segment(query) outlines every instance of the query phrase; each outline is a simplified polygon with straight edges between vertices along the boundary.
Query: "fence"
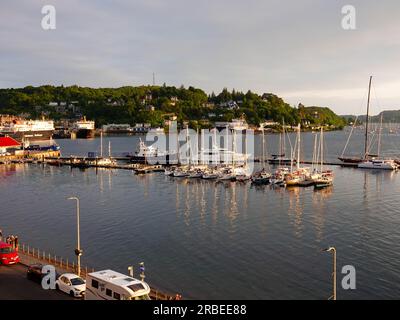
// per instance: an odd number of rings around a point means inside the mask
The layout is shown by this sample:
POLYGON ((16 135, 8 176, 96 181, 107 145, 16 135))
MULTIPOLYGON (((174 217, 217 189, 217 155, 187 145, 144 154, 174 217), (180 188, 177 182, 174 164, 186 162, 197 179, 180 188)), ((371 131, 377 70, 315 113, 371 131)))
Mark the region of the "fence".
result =
MULTIPOLYGON (((75 261, 69 261, 68 257, 65 260, 62 256, 53 255, 37 248, 31 247, 25 244, 19 245, 19 254, 21 263, 28 265, 39 263, 45 263, 53 265, 59 272, 65 273, 69 272, 73 273, 77 273, 78 269, 75 261)), ((168 294, 150 285, 151 289, 150 294, 150 298, 154 300, 174 300, 181 299, 181 295, 176 295, 168 294)), ((84 279, 88 273, 96 271, 94 269, 87 266, 81 266, 81 275, 84 279)))
MULTIPOLYGON (((73 261, 69 261, 68 257, 66 259, 60 256, 53 255, 37 248, 31 247, 28 245, 22 244, 22 246, 19 246, 19 250, 21 261, 26 264, 43 263, 47 263, 53 265, 57 268, 63 271, 68 272, 77 273, 78 271, 77 264, 73 261), (21 256, 22 253, 25 257, 21 256)), ((96 269, 86 266, 81 266, 81 276, 84 277, 89 273, 94 271, 96 269)))

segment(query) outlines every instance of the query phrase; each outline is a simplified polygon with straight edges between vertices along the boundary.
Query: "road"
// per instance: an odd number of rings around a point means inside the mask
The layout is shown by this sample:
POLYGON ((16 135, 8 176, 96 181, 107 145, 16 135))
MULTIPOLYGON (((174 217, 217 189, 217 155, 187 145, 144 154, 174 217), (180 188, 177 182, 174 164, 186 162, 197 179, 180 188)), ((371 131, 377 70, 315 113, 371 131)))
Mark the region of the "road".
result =
POLYGON ((42 289, 41 284, 26 279, 26 272, 27 268, 20 264, 19 265, 9 266, 0 265, 0 300, 69 300, 74 299, 65 294, 55 290, 46 290, 42 289))

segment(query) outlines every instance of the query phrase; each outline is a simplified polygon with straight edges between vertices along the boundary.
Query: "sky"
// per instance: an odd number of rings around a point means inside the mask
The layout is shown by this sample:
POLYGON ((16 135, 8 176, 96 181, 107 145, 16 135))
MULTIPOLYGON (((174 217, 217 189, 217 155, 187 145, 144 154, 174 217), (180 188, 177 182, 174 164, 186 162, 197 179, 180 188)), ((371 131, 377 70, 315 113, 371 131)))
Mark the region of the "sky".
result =
POLYGON ((341 114, 364 114, 369 76, 374 75, 371 110, 374 115, 385 109, 400 109, 400 1, 396 0, 241 0, 44 0, 0 0, 0 88, 21 87, 29 85, 74 85, 96 87, 118 87, 128 85, 152 84, 152 74, 155 73, 156 84, 193 86, 201 88, 208 93, 219 92, 225 87, 245 92, 249 89, 258 93, 271 92, 280 96, 293 106, 297 104, 326 106, 341 114), (43 30, 41 23, 44 16, 41 12, 43 5, 53 5, 56 10, 56 30, 43 30), (356 30, 345 30, 342 26, 342 8, 345 4, 355 6, 356 30))

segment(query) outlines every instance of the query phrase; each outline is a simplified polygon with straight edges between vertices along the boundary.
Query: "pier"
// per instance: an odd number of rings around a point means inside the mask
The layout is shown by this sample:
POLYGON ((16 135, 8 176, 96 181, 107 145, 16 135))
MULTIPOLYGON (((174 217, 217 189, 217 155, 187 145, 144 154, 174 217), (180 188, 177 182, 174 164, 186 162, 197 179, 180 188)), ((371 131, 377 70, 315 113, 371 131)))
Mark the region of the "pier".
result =
POLYGON ((24 161, 28 162, 36 160, 41 160, 43 161, 48 158, 56 158, 60 157, 60 151, 24 151, 9 155, 0 156, 0 163, 25 162, 24 161))

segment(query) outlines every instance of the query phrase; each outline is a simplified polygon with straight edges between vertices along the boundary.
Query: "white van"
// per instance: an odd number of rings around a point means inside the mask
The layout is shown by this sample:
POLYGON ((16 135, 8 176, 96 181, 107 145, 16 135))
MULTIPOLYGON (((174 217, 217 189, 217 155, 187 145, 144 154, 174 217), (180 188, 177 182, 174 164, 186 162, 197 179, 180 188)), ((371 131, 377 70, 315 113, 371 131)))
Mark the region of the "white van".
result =
POLYGON ((86 289, 85 300, 150 300, 149 294, 150 292, 150 288, 148 284, 144 282, 123 274, 110 270, 105 270, 89 273, 86 277, 86 289))

